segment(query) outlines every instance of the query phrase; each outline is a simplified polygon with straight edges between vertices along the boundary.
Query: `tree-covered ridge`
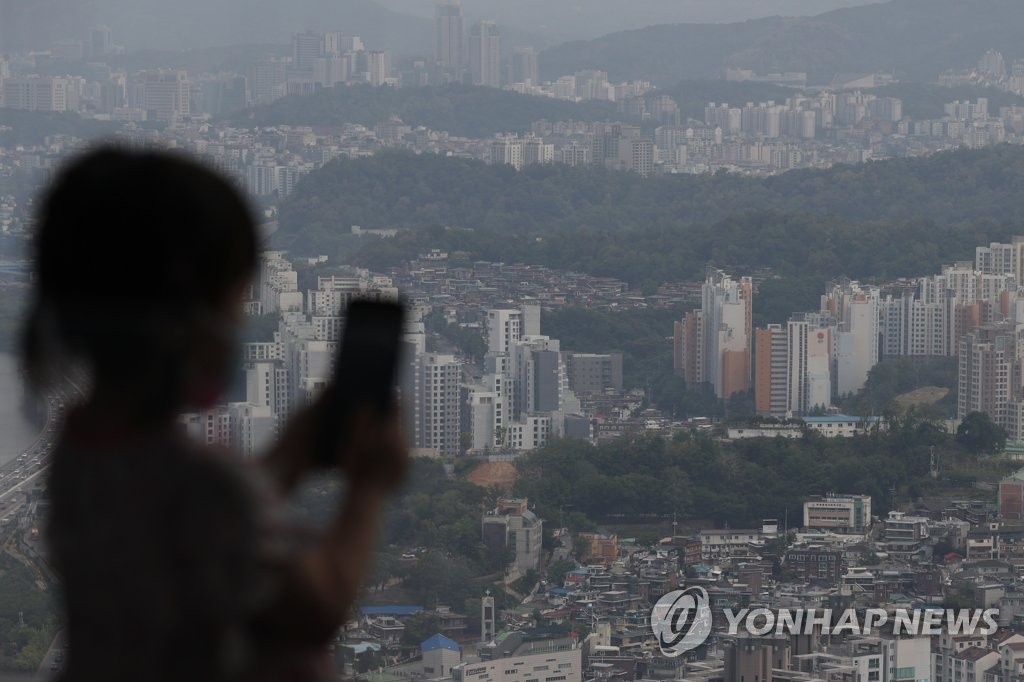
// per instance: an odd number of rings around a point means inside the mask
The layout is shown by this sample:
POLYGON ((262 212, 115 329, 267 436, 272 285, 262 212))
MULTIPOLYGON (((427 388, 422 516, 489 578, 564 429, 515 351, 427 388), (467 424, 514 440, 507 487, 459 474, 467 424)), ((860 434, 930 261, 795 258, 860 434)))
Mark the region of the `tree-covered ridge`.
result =
POLYGON ((976 452, 944 432, 941 426, 912 412, 891 422, 891 432, 848 438, 825 438, 812 433, 801 439, 761 438, 726 442, 703 432, 673 436, 630 434, 595 446, 582 441, 561 440, 526 455, 517 464, 520 475, 515 492, 536 502, 538 515, 548 519, 558 518, 559 510, 572 510, 594 523, 660 521, 677 514, 679 519, 733 527, 757 526, 763 518, 781 518, 788 512, 793 524, 798 526, 802 504, 808 496, 838 490, 872 495, 875 513, 883 517, 894 501, 890 490, 895 489, 897 506, 913 502, 921 496, 959 489, 976 481, 996 478, 1013 463, 992 461, 981 463, 976 452), (929 460, 932 446, 942 463, 939 481, 929 478, 929 460))
MULTIPOLYGON (((470 252, 472 258, 527 262, 621 278, 641 287, 700 277, 707 263, 745 271, 768 268, 786 280, 768 280, 767 287, 789 295, 841 275, 863 279, 921 275, 934 272, 942 263, 971 257, 975 245, 1011 236, 1024 221, 1024 148, 1009 145, 983 150, 965 150, 926 157, 795 172, 764 179, 718 173, 713 176, 672 175, 645 179, 627 173, 559 165, 529 167, 522 171, 470 160, 392 152, 355 160, 340 159, 305 178, 281 207, 277 245, 298 253, 323 253, 376 268, 398 265, 430 246, 470 252), (392 240, 354 240, 345 236, 353 223, 368 228, 393 227, 411 231, 392 240)), ((802 308, 796 300, 787 311, 785 296, 780 296, 773 319, 802 308)))
POLYGON ((372 126, 393 116, 412 126, 423 126, 457 136, 485 138, 500 132, 528 132, 533 122, 543 119, 556 120, 574 119, 583 121, 628 120, 611 102, 575 102, 520 94, 488 87, 453 84, 452 85, 396 88, 361 85, 322 89, 310 95, 293 95, 233 116, 231 120, 242 125, 286 125, 335 126, 350 123, 372 126))
POLYGON ((667 24, 614 33, 589 41, 574 41, 543 51, 540 60, 543 78, 552 78, 586 68, 607 70, 612 80, 645 79, 667 87, 682 79, 717 78, 726 67, 748 68, 760 72, 807 71, 813 84, 828 83, 839 72, 895 71, 902 78, 921 81, 934 79, 939 71, 973 65, 984 51, 992 47, 1019 57, 1019 36, 1024 28, 1024 5, 1016 0, 894 0, 887 2, 837 10, 813 17, 789 19, 774 17, 730 24, 667 24))

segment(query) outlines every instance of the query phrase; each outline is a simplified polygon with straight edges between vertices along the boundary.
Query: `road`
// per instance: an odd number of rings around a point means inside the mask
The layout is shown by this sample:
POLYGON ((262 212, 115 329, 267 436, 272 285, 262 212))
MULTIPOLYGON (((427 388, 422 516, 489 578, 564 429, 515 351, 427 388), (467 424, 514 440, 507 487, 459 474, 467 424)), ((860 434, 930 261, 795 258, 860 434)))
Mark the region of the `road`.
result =
MULTIPOLYGON (((22 525, 29 511, 29 493, 43 488, 58 424, 62 421, 66 399, 62 393, 47 397, 46 419, 36 439, 19 455, 0 467, 0 535, 5 545, 12 542, 19 533, 25 533, 27 545, 35 540, 22 525)), ((63 655, 63 634, 59 630, 35 674, 35 679, 52 679, 59 668, 63 655)), ((45 566, 37 566, 41 558, 30 559, 12 548, 12 554, 18 557, 32 569, 40 580, 50 577, 45 566)), ((77 385, 72 384, 75 390, 80 390, 77 385)))
POLYGON ((57 425, 63 415, 64 407, 64 400, 62 396, 50 396, 48 400, 45 423, 35 441, 19 455, 0 467, 0 527, 12 522, 14 510, 19 510, 24 502, 24 493, 44 482, 43 475, 48 464, 57 425))
POLYGON ((35 678, 44 680, 53 678, 60 667, 63 660, 64 646, 63 631, 58 631, 49 649, 43 659, 36 673, 35 678))

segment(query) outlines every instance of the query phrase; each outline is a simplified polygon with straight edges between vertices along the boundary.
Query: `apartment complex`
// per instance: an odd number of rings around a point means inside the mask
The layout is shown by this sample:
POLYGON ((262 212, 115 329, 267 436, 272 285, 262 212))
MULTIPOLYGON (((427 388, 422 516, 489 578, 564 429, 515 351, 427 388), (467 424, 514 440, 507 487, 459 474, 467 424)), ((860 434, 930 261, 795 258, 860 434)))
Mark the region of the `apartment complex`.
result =
POLYGON ((706 383, 711 385, 718 397, 724 398, 749 389, 751 372, 752 312, 753 285, 749 276, 736 281, 720 270, 709 270, 702 290, 702 307, 687 314, 683 320, 676 324, 674 369, 691 385, 706 383))

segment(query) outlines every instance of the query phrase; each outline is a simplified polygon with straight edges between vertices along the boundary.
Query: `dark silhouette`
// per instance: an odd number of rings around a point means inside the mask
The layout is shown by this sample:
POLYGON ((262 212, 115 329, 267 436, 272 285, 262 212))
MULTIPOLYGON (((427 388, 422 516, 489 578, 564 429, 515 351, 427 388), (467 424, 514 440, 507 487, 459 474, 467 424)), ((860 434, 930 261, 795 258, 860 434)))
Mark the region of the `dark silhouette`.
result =
POLYGON ((283 497, 313 468, 317 428, 330 418, 326 395, 293 416, 271 453, 252 461, 188 440, 177 425, 177 414, 213 405, 234 359, 234 337, 242 316, 242 302, 257 262, 258 244, 254 223, 243 200, 225 180, 194 162, 173 155, 101 149, 80 158, 59 176, 42 203, 35 239, 35 296, 23 336, 23 359, 32 384, 40 389, 69 375, 86 375, 87 397, 69 413, 54 450, 49 482, 51 509, 47 536, 53 565, 62 581, 68 648, 64 680, 319 680, 331 670, 325 648, 353 604, 374 545, 381 503, 403 477, 408 457, 397 414, 383 417, 369 407, 354 414, 336 461, 351 483, 344 502, 325 530, 302 529, 288 515, 283 497))

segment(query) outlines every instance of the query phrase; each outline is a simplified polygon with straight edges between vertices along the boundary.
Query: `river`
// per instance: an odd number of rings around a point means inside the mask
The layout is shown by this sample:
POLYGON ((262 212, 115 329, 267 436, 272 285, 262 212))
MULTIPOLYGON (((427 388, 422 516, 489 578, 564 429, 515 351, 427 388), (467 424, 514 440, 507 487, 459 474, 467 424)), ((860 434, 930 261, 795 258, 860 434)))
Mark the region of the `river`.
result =
POLYGON ((38 433, 38 429, 25 415, 22 408, 22 400, 25 389, 18 371, 16 358, 8 354, 0 353, 0 466, 19 454, 34 441, 38 433))

